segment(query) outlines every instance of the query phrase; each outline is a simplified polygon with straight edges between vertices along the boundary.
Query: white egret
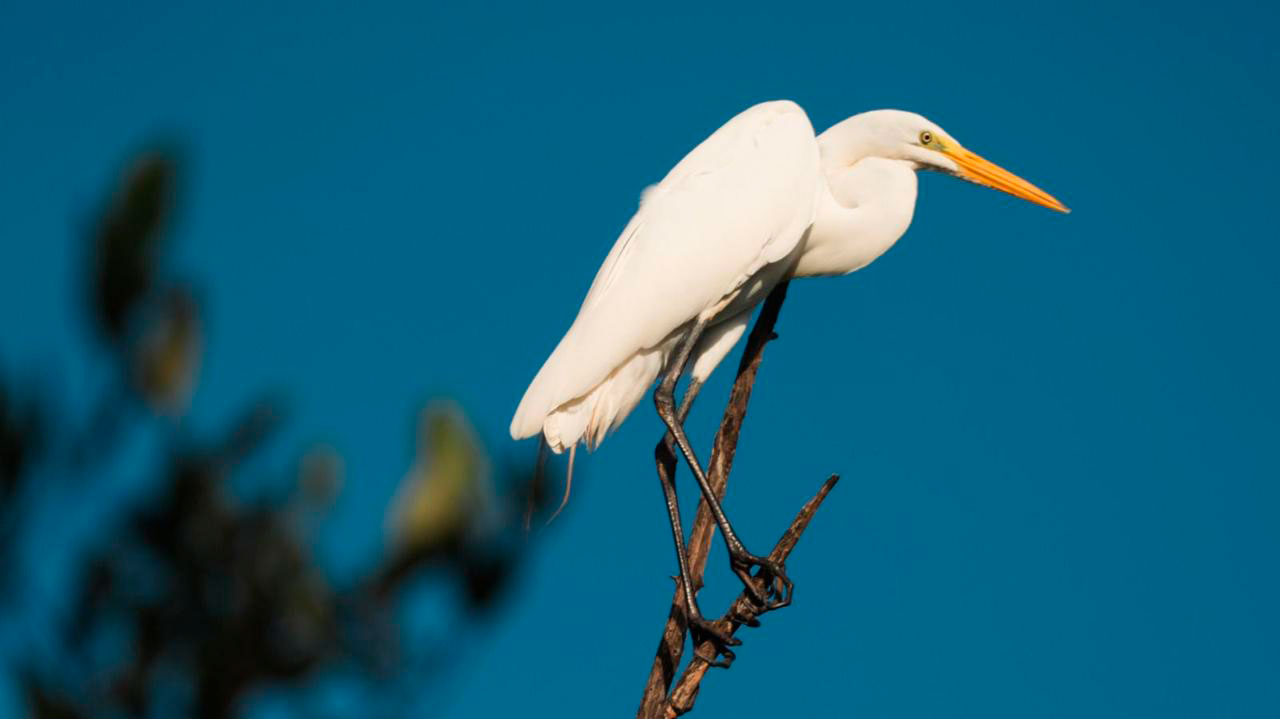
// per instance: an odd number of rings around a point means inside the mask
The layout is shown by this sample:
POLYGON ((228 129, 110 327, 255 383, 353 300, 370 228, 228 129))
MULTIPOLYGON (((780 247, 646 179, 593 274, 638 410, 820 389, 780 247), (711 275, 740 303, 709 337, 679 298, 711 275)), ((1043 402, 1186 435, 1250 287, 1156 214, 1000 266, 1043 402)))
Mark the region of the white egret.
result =
MULTIPOLYGON (((1067 208, 1043 191, 964 148, 941 128, 918 114, 884 109, 854 115, 816 137, 806 113, 792 101, 759 103, 736 116, 696 147, 657 184, 643 194, 640 205, 601 266, 572 325, 526 390, 509 429, 516 440, 541 433, 553 452, 573 451, 580 442, 592 450, 626 418, 661 374, 654 398, 657 410, 700 485, 726 542, 733 570, 751 590, 750 567, 760 567, 776 600, 756 598, 769 609, 789 603, 791 586, 782 568, 745 550, 711 492, 705 474, 682 428, 685 414, 702 383, 743 335, 752 311, 778 282, 795 277, 840 275, 859 270, 878 258, 906 232, 913 215, 917 192, 916 170, 935 170, 999 190, 1065 213, 1067 208), (678 411, 674 399, 675 386, 687 367, 692 380, 678 411)), ((718 634, 702 616, 691 590, 674 484, 664 483, 691 628, 695 635, 715 639, 727 659, 732 657, 726 646, 737 642, 718 634)))

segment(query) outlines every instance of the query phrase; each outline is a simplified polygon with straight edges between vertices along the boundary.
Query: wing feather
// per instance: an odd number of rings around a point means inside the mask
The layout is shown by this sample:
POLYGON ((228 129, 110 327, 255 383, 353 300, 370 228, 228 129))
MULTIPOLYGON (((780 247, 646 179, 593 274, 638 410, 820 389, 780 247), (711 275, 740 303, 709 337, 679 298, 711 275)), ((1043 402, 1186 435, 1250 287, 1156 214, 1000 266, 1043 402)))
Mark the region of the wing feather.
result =
POLYGON ((574 322, 526 392, 511 426, 513 438, 537 434, 547 413, 586 394, 635 354, 655 347, 687 323, 718 304, 764 266, 789 256, 813 221, 821 178, 818 149, 812 126, 801 108, 788 100, 759 104, 737 115, 690 152, 661 182, 645 191, 641 207, 626 226, 596 276, 574 322))

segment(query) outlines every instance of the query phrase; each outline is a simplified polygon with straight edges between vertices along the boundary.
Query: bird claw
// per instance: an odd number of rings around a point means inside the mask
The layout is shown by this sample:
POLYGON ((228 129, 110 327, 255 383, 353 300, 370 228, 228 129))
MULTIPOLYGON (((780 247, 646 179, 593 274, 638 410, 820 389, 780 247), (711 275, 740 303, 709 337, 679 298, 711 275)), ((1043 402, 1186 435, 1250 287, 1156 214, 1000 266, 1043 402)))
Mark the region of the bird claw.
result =
POLYGON ((741 640, 735 638, 716 627, 715 623, 709 621, 699 615, 691 616, 688 624, 695 655, 712 667, 729 668, 736 655, 729 647, 741 645, 741 640), (706 642, 709 642, 716 648, 711 658, 700 653, 701 646, 706 642), (721 655, 724 659, 720 660, 721 655))
POLYGON ((748 554, 731 558, 731 567, 741 581, 754 604, 761 609, 761 613, 783 608, 791 604, 794 585, 786 574, 783 563, 748 554), (762 592, 756 580, 763 581, 766 589, 762 592), (753 566, 758 567, 759 571, 753 576, 750 571, 753 566))

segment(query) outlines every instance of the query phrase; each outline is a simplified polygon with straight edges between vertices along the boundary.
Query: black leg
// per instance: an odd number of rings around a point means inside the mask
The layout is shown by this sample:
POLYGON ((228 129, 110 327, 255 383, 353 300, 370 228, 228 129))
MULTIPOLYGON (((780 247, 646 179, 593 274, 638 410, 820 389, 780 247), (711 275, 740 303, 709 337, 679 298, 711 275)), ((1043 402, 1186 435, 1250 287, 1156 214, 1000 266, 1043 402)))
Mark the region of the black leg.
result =
MULTIPOLYGON (((686 624, 692 634, 692 643, 695 650, 706 640, 712 640, 717 647, 717 652, 725 658, 722 662, 717 658, 702 658, 714 666, 728 667, 736 656, 730 647, 741 644, 740 640, 723 633, 703 616, 697 603, 689 566, 678 502, 678 496, 673 477, 676 464, 673 435, 668 431, 655 448, 655 457, 669 515, 680 574, 680 583, 685 602, 686 624)), ((701 387, 701 383, 692 381, 682 400, 678 413, 678 420, 683 423, 701 387)))
POLYGON ((654 393, 655 407, 679 447, 696 479, 726 542, 732 570, 764 610, 772 610, 790 605, 793 586, 781 564, 750 553, 738 538, 714 493, 683 429, 684 416, 677 416, 674 399, 675 388, 692 351, 706 326, 705 320, 695 323, 677 348, 663 379, 654 393), (753 566, 761 568, 760 575, 766 582, 766 591, 763 596, 756 588, 750 571, 753 566), (770 594, 777 599, 770 600, 770 594))
MULTIPOLYGON (((674 439, 669 430, 655 448, 655 458, 669 516, 687 611, 690 617, 700 614, 694 595, 678 502, 678 495, 674 480, 676 458, 674 452, 674 439)), ((692 383, 688 389, 682 401, 679 416, 681 422, 685 419, 695 397, 700 389, 700 383, 692 383)))

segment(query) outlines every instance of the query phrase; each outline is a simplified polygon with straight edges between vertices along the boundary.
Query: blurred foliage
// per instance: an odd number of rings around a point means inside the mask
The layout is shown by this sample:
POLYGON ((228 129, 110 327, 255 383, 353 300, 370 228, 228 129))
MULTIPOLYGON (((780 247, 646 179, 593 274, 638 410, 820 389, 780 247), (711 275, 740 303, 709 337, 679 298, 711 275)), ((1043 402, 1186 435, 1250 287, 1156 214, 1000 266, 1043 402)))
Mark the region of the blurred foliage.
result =
MULTIPOLYGON (((152 467, 159 468, 152 495, 125 505, 98 534, 102 541, 84 553, 71 607, 50 658, 35 652, 18 673, 33 713, 43 715, 226 715, 238 713, 246 693, 287 682, 290 688, 337 667, 376 685, 410 682, 417 689, 431 678, 422 669, 453 662, 455 635, 433 646, 417 647, 398 629, 410 586, 448 584, 459 589, 447 625, 460 633, 495 606, 530 547, 519 520, 528 507, 546 512, 532 462, 505 463, 497 472, 460 407, 446 400, 430 404, 420 413, 417 447, 409 469, 386 513, 386 553, 345 584, 330 578, 312 553, 317 518, 342 498, 344 462, 332 447, 317 446, 300 457, 290 491, 249 501, 233 492, 231 479, 268 444, 282 422, 279 404, 264 399, 243 412, 222 437, 204 440, 168 432, 152 467)), ((196 386, 204 344, 198 294, 189 283, 173 280, 164 264, 169 219, 174 209, 179 170, 175 154, 157 151, 139 157, 113 194, 89 238, 88 295, 93 326, 114 368, 101 404, 82 423, 35 398, 21 397, 0 377, 0 526, 5 554, 40 529, 22 526, 25 486, 71 474, 81 483, 106 482, 127 430, 148 424, 181 425, 196 386)), ((2 582, 12 587, 16 575, 6 561, 2 582)), ((370 714, 395 714, 395 708, 368 708, 370 714)))
POLYGON ((422 546, 435 547, 458 544, 466 538, 491 532, 492 480, 488 461, 471 426, 459 408, 451 403, 441 403, 424 409, 420 422, 417 458, 402 483, 393 506, 396 510, 389 517, 388 529, 391 543, 400 550, 410 550, 422 546))
POLYGON ((170 213, 176 185, 176 165, 169 155, 158 152, 140 157, 118 192, 94 234, 92 270, 92 307, 100 329, 108 341, 119 344, 127 333, 130 321, 147 293, 153 289, 165 221, 170 213))
POLYGON ((176 285, 168 290, 158 304, 158 310, 144 328, 135 348, 135 355, 131 362, 134 385, 155 413, 180 416, 186 411, 198 372, 202 345, 202 335, 197 305, 190 289, 176 285))

